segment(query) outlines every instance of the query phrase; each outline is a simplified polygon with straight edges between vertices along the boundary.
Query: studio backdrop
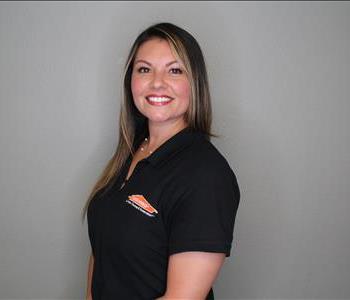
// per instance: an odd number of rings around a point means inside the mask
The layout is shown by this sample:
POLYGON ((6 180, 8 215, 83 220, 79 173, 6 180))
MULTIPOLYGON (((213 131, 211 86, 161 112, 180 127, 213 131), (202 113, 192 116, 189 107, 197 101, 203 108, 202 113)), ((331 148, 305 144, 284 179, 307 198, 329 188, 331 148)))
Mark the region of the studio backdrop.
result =
POLYGON ((350 299, 350 217, 350 138, 349 103, 350 53, 350 2, 287 2, 178 2, 174 1, 136 2, 24 2, 0 2, 0 299, 85 299, 87 260, 90 253, 86 222, 81 223, 81 211, 97 178, 116 148, 123 65, 132 42, 143 29, 158 22, 170 22, 185 28, 197 39, 203 50, 208 68, 213 108, 213 131, 221 137, 211 140, 225 156, 237 176, 242 196, 237 215, 231 255, 226 261, 214 285, 215 299, 350 299))

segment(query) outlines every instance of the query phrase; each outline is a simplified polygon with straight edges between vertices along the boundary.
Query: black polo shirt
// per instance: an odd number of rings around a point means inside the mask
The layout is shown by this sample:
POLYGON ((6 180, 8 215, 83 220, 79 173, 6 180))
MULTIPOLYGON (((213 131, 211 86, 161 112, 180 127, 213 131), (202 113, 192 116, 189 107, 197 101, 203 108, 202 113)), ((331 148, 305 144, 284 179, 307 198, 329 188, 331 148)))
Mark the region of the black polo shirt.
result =
MULTIPOLYGON (((88 208, 88 232, 95 261, 92 279, 92 294, 94 300, 124 299, 131 300, 145 299, 150 300, 162 296, 166 291, 168 259, 171 254, 188 251, 220 252, 230 256, 236 214, 240 199, 240 193, 235 174, 226 160, 203 133, 185 128, 169 139, 158 148, 148 157, 138 162, 131 176, 124 186, 120 189, 129 169, 133 157, 130 156, 119 173, 110 184, 95 195, 88 208)), ((140 136, 135 143, 137 147, 145 136, 140 136)), ((206 299, 214 299, 212 288, 206 299)))

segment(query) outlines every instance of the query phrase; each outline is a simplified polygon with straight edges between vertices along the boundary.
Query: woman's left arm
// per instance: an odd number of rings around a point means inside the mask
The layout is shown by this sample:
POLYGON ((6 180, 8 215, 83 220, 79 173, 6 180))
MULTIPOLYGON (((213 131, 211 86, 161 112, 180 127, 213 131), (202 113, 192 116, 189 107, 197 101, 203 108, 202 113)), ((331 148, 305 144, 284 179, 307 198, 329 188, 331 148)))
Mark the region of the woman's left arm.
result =
POLYGON ((208 294, 225 260, 225 253, 200 252, 194 251, 184 252, 174 254, 169 257, 166 294, 161 297, 156 299, 163 300, 169 299, 188 300, 204 300, 208 294))

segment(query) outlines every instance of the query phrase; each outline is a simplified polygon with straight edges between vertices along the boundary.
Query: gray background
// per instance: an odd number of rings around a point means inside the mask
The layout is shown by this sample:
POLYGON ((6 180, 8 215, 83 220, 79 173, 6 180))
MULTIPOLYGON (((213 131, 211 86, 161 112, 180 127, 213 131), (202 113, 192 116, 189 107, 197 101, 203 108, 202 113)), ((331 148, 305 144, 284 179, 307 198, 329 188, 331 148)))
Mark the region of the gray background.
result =
POLYGON ((213 102, 214 119, 213 130, 222 136, 212 141, 226 157, 237 176, 241 188, 242 198, 237 216, 232 254, 225 264, 214 286, 217 299, 336 299, 350 299, 350 220, 348 216, 350 209, 349 85, 350 69, 350 2, 153 2, 148 3, 114 2, 43 2, 0 2, 0 120, 1 150, 0 255, 0 298, 35 299, 68 299, 84 297, 89 246, 86 223, 80 223, 80 212, 92 186, 116 147, 122 66, 132 42, 143 29, 157 21, 169 21, 184 27, 197 38, 206 56, 213 102))

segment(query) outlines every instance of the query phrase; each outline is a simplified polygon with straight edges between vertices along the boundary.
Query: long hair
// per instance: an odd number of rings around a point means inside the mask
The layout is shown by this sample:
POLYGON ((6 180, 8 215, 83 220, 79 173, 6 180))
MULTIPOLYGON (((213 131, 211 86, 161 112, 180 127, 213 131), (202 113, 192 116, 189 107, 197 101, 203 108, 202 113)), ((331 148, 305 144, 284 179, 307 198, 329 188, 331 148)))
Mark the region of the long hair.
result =
POLYGON ((137 51, 143 43, 153 38, 159 38, 167 41, 175 57, 183 63, 191 88, 191 97, 189 107, 184 116, 186 122, 190 130, 200 131, 209 139, 216 134, 211 133, 212 113, 207 71, 203 54, 199 45, 195 38, 187 31, 171 23, 158 23, 141 32, 134 42, 130 50, 124 69, 123 77, 122 101, 120 109, 119 128, 119 139, 116 151, 106 166, 93 188, 89 196, 83 211, 83 220, 90 202, 99 191, 106 187, 111 180, 121 169, 129 156, 135 154, 135 141, 141 136, 147 136, 148 132, 148 126, 147 119, 139 112, 134 103, 131 88, 131 76, 137 51))

